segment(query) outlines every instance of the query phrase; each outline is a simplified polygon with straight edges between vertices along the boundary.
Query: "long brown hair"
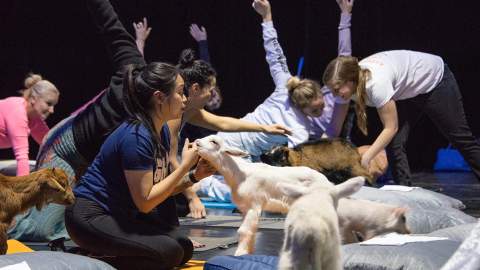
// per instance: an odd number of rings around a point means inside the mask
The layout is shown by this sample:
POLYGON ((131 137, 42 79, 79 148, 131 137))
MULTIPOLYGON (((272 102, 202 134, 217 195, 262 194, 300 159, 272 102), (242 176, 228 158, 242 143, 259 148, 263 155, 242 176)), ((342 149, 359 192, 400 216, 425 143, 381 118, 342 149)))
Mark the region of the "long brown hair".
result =
POLYGON ((355 92, 357 98, 355 106, 355 110, 357 118, 357 126, 365 136, 368 134, 367 125, 366 102, 367 95, 366 92, 366 83, 370 77, 370 71, 367 69, 361 69, 358 63, 358 59, 356 57, 348 56, 339 56, 330 62, 325 69, 323 76, 323 83, 329 87, 336 95, 339 88, 349 81, 353 82, 356 87, 355 92))

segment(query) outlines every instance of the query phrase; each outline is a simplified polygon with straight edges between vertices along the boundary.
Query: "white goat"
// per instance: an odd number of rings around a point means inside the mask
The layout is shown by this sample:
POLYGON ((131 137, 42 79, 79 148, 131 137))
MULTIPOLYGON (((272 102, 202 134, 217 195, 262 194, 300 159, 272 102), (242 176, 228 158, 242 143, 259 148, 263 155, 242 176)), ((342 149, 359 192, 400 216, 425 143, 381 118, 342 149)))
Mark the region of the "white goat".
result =
POLYGON ((280 183, 302 186, 309 186, 312 182, 329 187, 334 186, 324 175, 312 169, 305 167, 276 167, 261 163, 251 163, 241 158, 249 154, 237 149, 224 146, 223 139, 215 135, 212 135, 195 141, 199 155, 210 162, 224 177, 227 184, 231 189, 232 199, 244 216, 243 222, 238 230, 239 236, 239 243, 235 255, 237 256, 253 252, 258 221, 262 210, 273 212, 287 213, 289 207, 295 200, 286 194, 280 183))
POLYGON ((300 197, 291 206, 285 222, 285 237, 282 249, 280 253, 278 268, 280 270, 338 270, 342 269, 340 247, 341 243, 341 239, 339 231, 339 224, 336 209, 339 199, 357 192, 364 184, 365 180, 361 177, 356 177, 333 187, 328 187, 314 183, 310 187, 306 187, 284 183, 280 185, 291 198, 300 197))

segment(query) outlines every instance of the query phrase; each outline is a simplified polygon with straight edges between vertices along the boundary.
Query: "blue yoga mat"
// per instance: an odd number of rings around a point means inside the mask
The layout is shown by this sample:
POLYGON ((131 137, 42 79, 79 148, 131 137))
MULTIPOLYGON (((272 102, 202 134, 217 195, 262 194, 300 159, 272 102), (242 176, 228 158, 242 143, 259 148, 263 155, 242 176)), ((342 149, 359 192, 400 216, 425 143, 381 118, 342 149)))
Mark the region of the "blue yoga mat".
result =
POLYGON ((232 203, 219 202, 215 201, 212 199, 205 198, 201 198, 202 202, 206 208, 215 209, 225 209, 232 210, 236 208, 236 206, 232 203))

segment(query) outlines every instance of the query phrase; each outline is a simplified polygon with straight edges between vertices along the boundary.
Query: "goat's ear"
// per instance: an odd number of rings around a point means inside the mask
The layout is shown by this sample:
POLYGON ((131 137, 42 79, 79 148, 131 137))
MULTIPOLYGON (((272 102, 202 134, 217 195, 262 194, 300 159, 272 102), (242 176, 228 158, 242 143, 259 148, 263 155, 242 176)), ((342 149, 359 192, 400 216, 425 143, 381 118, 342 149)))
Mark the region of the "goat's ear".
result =
POLYGON ((335 186, 334 190, 337 196, 337 198, 340 198, 348 196, 353 194, 360 190, 361 188, 365 183, 365 178, 360 176, 359 177, 355 177, 335 186))
POLYGON ((249 154, 246 152, 234 147, 224 147, 226 148, 222 151, 228 154, 233 156, 244 157, 248 156, 249 154))
POLYGON ((295 199, 306 194, 309 190, 308 187, 301 185, 289 183, 280 182, 276 184, 278 189, 283 193, 289 197, 295 199))

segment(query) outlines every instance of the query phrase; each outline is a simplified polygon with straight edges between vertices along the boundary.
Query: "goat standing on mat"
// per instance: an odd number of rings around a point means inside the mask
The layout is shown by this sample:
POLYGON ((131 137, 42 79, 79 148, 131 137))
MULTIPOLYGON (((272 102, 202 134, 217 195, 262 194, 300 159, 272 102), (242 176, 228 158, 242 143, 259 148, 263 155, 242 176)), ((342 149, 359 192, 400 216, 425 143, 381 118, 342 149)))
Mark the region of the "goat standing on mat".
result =
POLYGON ((10 177, 0 174, 0 254, 5 254, 7 249, 7 237, 6 232, 16 215, 21 213, 34 206, 39 210, 45 205, 51 202, 66 205, 71 205, 74 201, 74 196, 66 175, 62 169, 49 168, 37 171, 25 176, 10 177))
POLYGON ((318 270, 322 269, 329 270, 338 270, 342 269, 340 248, 341 244, 341 239, 339 231, 339 223, 336 210, 339 199, 350 195, 358 191, 363 186, 365 181, 363 177, 356 177, 333 187, 328 187, 314 183, 309 187, 294 185, 286 183, 280 183, 279 185, 291 198, 300 197, 291 206, 285 222, 285 237, 282 249, 279 258, 278 270, 308 270, 306 269, 318 270))
POLYGON ((276 167, 261 163, 251 163, 241 158, 248 154, 238 149, 224 146, 222 138, 216 135, 212 135, 195 141, 198 149, 198 154, 205 159, 223 175, 227 184, 231 189, 232 199, 244 216, 243 222, 238 230, 239 236, 239 243, 235 255, 241 255, 253 252, 256 232, 259 218, 262 210, 274 212, 287 213, 289 207, 295 200, 291 198, 279 187, 279 183, 284 183, 301 186, 307 186, 313 183, 333 188, 333 184, 322 174, 312 169, 305 167, 276 167))

